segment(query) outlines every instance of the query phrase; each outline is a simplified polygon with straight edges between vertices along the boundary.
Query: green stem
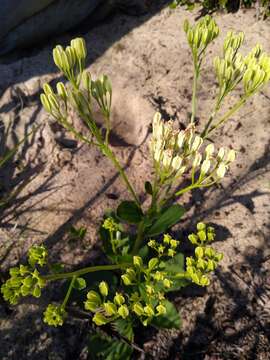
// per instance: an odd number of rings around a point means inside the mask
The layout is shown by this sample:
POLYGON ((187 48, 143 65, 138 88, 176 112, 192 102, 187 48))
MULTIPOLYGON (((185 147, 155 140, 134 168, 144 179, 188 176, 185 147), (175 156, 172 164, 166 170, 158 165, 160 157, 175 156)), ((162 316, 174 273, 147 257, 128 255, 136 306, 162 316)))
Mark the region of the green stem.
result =
POLYGON ((208 130, 206 132, 204 137, 208 136, 210 133, 224 123, 230 117, 246 102, 247 98, 246 96, 245 96, 233 106, 231 110, 226 113, 221 119, 208 130))
POLYGON ((65 307, 70 296, 71 292, 73 288, 74 283, 76 279, 76 276, 73 276, 71 281, 67 292, 63 302, 62 304, 62 308, 66 308, 65 307))
POLYGON ((122 263, 124 264, 110 265, 103 265, 87 267, 76 271, 64 273, 47 275, 41 277, 45 280, 48 281, 52 281, 70 278, 74 277, 78 277, 92 272, 101 271, 116 270, 129 267, 132 264, 128 263, 122 263))
POLYGON ((196 184, 192 184, 181 190, 175 193, 174 196, 179 196, 191 190, 200 186, 199 184, 195 183, 196 184))
POLYGON ((126 175, 125 172, 119 162, 115 155, 110 148, 108 144, 108 139, 109 133, 107 130, 106 135, 105 143, 101 135, 99 130, 96 125, 93 119, 86 116, 82 113, 80 114, 86 122, 90 127, 90 129, 93 135, 96 139, 98 143, 99 144, 97 144, 105 156, 107 156, 112 162, 116 168, 119 172, 128 189, 137 205, 140 207, 140 203, 135 192, 126 175))
POLYGON ((144 232, 144 223, 143 221, 139 223, 137 236, 135 242, 134 246, 132 250, 132 255, 137 254, 140 248, 144 237, 143 238, 144 232))
POLYGON ((112 162, 118 171, 119 171, 120 175, 125 183, 127 187, 128 190, 132 196, 136 204, 140 207, 140 202, 137 196, 124 171, 118 160, 114 154, 108 146, 104 146, 103 149, 104 153, 112 162))
POLYGON ((194 123, 196 114, 197 100, 197 91, 199 75, 199 68, 197 62, 196 57, 194 57, 194 73, 193 84, 192 101, 192 108, 191 123, 194 123))

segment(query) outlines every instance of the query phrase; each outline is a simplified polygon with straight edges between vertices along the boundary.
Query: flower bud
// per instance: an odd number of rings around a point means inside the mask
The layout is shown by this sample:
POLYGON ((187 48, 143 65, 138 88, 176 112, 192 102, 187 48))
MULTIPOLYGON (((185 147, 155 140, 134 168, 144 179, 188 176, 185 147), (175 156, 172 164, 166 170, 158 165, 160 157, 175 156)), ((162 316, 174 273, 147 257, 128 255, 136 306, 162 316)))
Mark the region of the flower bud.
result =
POLYGON ((45 94, 41 94, 40 97, 41 102, 45 110, 49 113, 51 113, 51 106, 49 101, 46 95, 45 94))
POLYGON ((58 95, 64 100, 65 103, 67 100, 67 92, 65 86, 62 82, 58 82, 56 86, 58 95))
POLYGON ((204 255, 204 251, 202 247, 198 246, 197 248, 196 246, 195 253, 195 254, 198 259, 203 257, 204 255))
POLYGON ((144 309, 144 313, 149 317, 150 317, 154 316, 154 312, 153 307, 149 304, 145 306, 144 309))
POLYGON ((134 265, 140 268, 144 267, 143 266, 143 262, 141 257, 137 256, 133 256, 133 261, 134 265))
POLYGON ((118 310, 118 313, 124 320, 127 316, 128 318, 129 313, 129 309, 128 309, 127 305, 121 305, 118 310))
POLYGON ((203 176, 207 174, 210 169, 211 164, 210 160, 204 160, 201 167, 201 175, 203 176))
POLYGON ((123 304, 124 304, 125 300, 125 298, 120 293, 116 293, 116 295, 114 297, 114 303, 119 306, 123 304))
POLYGON ((157 258, 153 258, 148 262, 148 266, 149 270, 151 270, 155 268, 159 262, 159 259, 157 258))
POLYGON ((163 280, 163 283, 164 287, 169 288, 172 286, 172 281, 166 278, 163 280))
POLYGON ((121 276, 122 282, 123 280, 124 285, 128 286, 132 285, 132 281, 128 275, 126 274, 125 274, 121 276))
POLYGON ((108 321, 104 315, 98 312, 98 313, 95 314, 92 320, 93 320, 93 321, 97 326, 101 326, 106 324, 108 321))
POLYGON ((213 155, 214 151, 214 144, 210 143, 212 144, 208 144, 205 149, 206 159, 207 157, 207 159, 213 155))
POLYGON ((83 71, 81 80, 84 88, 88 91, 90 91, 91 87, 91 75, 87 70, 83 71))
POLYGON ((53 57, 55 65, 61 70, 63 69, 62 55, 64 52, 63 47, 61 45, 57 45, 53 50, 53 57))
POLYGON ((202 155, 200 153, 196 153, 196 154, 193 161, 192 166, 194 169, 198 167, 199 167, 200 164, 202 159, 202 155))
POLYGON ((222 161, 225 155, 225 149, 222 147, 221 147, 218 152, 217 156, 217 160, 220 161, 222 161))
POLYGON ((74 48, 75 51, 78 59, 80 60, 84 60, 85 59, 87 55, 87 51, 85 42, 83 38, 76 38, 71 41, 71 47, 74 48))
POLYGON ((181 157, 177 155, 177 156, 174 157, 172 161, 172 168, 177 171, 181 166, 182 162, 182 157, 181 157))
POLYGON ((102 296, 106 297, 107 295, 108 297, 108 289, 109 291, 108 284, 104 281, 102 281, 99 285, 99 290, 102 296))
POLYGON ((57 98, 55 94, 49 94, 48 96, 48 100, 50 104, 52 110, 54 110, 58 112, 60 108, 60 106, 57 98))
POLYGON ((74 49, 70 46, 68 46, 65 50, 65 52, 68 64, 68 69, 73 69, 74 66, 76 62, 76 53, 74 49))
POLYGON ((200 136, 196 136, 193 142, 191 149, 192 152, 194 152, 198 151, 203 142, 203 140, 200 136))
POLYGON ((203 275, 200 280, 199 283, 200 285, 204 287, 204 286, 208 286, 210 283, 209 278, 208 280, 207 276, 203 275))
POLYGON ((103 304, 105 312, 106 312, 106 315, 111 316, 115 315, 117 312, 117 308, 115 304, 111 302, 107 302, 103 304))
POLYGON ((133 306, 132 310, 139 316, 142 316, 144 314, 144 310, 141 304, 139 303, 135 303, 133 306))
POLYGON ((166 314, 166 307, 164 305, 160 304, 156 307, 157 314, 158 316, 166 314))
POLYGON ((47 83, 46 82, 43 86, 43 89, 46 96, 48 96, 50 94, 54 94, 52 87, 47 83))
POLYGON ((225 164, 223 162, 221 163, 220 163, 216 171, 216 174, 219 179, 223 178, 225 175, 227 169, 225 164))
POLYGON ((99 307, 100 306, 102 302, 99 294, 96 292, 92 290, 87 293, 87 299, 85 303, 85 308, 88 310, 92 311, 99 307))

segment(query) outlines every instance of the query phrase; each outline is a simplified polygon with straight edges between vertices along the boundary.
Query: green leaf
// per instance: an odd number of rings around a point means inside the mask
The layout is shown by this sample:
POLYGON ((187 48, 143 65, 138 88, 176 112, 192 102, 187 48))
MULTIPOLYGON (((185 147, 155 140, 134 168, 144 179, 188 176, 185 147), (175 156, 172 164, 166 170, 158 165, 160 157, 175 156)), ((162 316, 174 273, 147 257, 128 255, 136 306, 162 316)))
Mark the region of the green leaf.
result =
POLYGON ((91 360, 130 360, 132 353, 132 349, 129 345, 124 342, 111 337, 99 334, 94 335, 90 336, 89 344, 88 349, 89 347, 88 358, 91 360))
POLYGON ((173 282, 173 284, 170 288, 162 289, 166 292, 168 292, 177 291, 186 286, 190 284, 190 281, 185 278, 177 278, 177 273, 178 275, 185 272, 184 266, 185 264, 185 259, 183 253, 179 253, 176 255, 171 259, 170 260, 161 262, 160 267, 163 271, 167 272, 170 278, 173 282))
POLYGON ((147 194, 152 195, 153 193, 153 191, 151 183, 148 181, 146 181, 145 184, 145 190, 147 194))
POLYGON ((86 282, 84 278, 82 278, 78 277, 77 279, 76 277, 75 283, 74 281, 73 288, 74 288, 78 290, 82 290, 86 288, 86 282))
POLYGON ((165 272, 176 274, 179 273, 184 272, 184 263, 185 257, 184 259, 184 254, 180 253, 179 253, 174 256, 174 257, 167 261, 163 261, 160 265, 165 272))
POLYGON ((174 329, 179 329, 181 325, 181 320, 178 312, 173 303, 167 300, 162 304, 166 307, 166 314, 165 314, 161 316, 155 317, 151 324, 159 328, 174 329))
POLYGON ((73 226, 72 225, 69 232, 72 239, 78 239, 83 240, 86 234, 87 230, 85 227, 81 227, 77 228, 73 226))
POLYGON ((136 224, 140 222, 141 221, 143 217, 143 213, 140 207, 133 201, 124 201, 118 206, 117 211, 117 215, 120 219, 124 221, 132 224, 136 224))
POLYGON ((185 213, 185 209, 181 206, 177 204, 175 204, 165 210, 160 216, 157 220, 148 231, 147 234, 149 237, 158 235, 165 232, 168 229, 177 223, 185 213))
POLYGON ((133 324, 131 319, 129 318, 125 319, 118 319, 115 321, 112 324, 115 330, 116 331, 123 337, 127 339, 131 342, 133 342, 134 338, 133 324))
POLYGON ((138 257, 139 256, 144 260, 146 260, 149 254, 149 247, 146 245, 141 248, 140 249, 138 253, 138 257))

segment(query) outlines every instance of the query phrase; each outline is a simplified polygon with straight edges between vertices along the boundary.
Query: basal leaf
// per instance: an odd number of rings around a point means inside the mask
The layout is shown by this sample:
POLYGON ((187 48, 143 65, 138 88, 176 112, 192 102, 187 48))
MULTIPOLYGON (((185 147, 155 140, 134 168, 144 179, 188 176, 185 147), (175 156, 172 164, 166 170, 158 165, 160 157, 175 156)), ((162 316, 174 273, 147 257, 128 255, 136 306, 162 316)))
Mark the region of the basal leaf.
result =
POLYGON ((140 222, 141 221, 143 217, 143 213, 140 207, 133 201, 124 201, 118 206, 117 211, 117 215, 120 219, 124 221, 132 224, 136 224, 140 222))
POLYGON ((165 232, 171 227, 177 223, 185 213, 185 209, 181 206, 177 204, 175 204, 165 210, 155 222, 152 226, 148 231, 147 234, 149 237, 158 235, 165 232))

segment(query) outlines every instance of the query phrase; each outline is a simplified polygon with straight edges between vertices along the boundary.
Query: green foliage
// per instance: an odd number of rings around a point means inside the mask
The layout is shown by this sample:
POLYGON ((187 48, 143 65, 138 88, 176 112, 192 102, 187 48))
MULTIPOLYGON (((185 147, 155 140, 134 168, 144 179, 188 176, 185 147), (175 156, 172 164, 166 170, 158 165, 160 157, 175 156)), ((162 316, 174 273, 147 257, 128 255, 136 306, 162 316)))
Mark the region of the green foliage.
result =
POLYGON ((158 217, 158 218, 147 232, 147 236, 151 237, 154 236, 158 235, 165 232, 166 231, 174 225, 179 222, 179 221, 184 214, 185 213, 185 209, 181 206, 177 204, 175 204, 164 210, 163 211, 158 217))
POLYGON ((75 239, 82 240, 83 240, 86 234, 87 230, 85 227, 81 227, 77 228, 73 226, 70 229, 69 234, 70 232, 70 237, 75 240, 75 239))
MULTIPOLYGON (((48 84, 44 85, 41 101, 46 111, 77 139, 89 145, 94 145, 110 160, 119 173, 131 197, 118 205, 116 212, 107 213, 101 222, 99 233, 108 264, 85 267, 72 272, 66 272, 56 264, 49 264, 47 249, 43 246, 34 246, 28 252, 28 264, 10 269, 10 278, 0 287, 4 299, 15 305, 22 296, 32 295, 38 298, 46 282, 69 279, 66 295, 61 305, 49 304, 44 314, 44 320, 48 325, 61 326, 67 316, 66 304, 70 301, 73 291, 77 289, 85 310, 91 315, 92 321, 97 327, 111 328, 118 334, 116 339, 98 331, 89 338, 90 359, 127 359, 131 357, 136 324, 172 329, 180 327, 181 322, 178 310, 167 298, 169 292, 178 290, 192 283, 202 286, 210 285, 210 274, 215 271, 223 256, 209 245, 215 238, 214 228, 201 222, 197 223, 197 231, 187 237, 195 247, 193 255, 187 257, 179 251, 180 240, 173 238, 170 233, 171 227, 178 223, 185 213, 185 209, 173 200, 187 192, 197 188, 205 188, 221 182, 235 159, 236 153, 233 149, 217 148, 209 139, 209 135, 226 121, 252 96, 266 85, 270 78, 270 58, 258 45, 245 56, 239 53, 245 34, 229 32, 225 39, 221 55, 214 58, 214 68, 218 81, 218 89, 213 109, 201 133, 195 123, 197 104, 197 89, 208 48, 220 33, 216 22, 208 15, 192 25, 185 20, 184 29, 191 52, 194 68, 193 90, 190 122, 184 130, 176 129, 172 121, 164 122, 160 113, 155 114, 152 126, 153 130, 149 148, 153 164, 153 179, 145 182, 144 189, 149 201, 142 204, 109 143, 112 88, 108 77, 104 75, 94 80, 89 71, 85 70, 86 48, 84 40, 79 38, 73 40, 65 49, 59 45, 53 50, 54 62, 66 78, 68 83, 57 82, 56 91, 48 84), (224 116, 218 117, 224 98, 230 96, 236 87, 242 85, 241 97, 224 116), (77 130, 69 118, 71 108, 75 110, 89 130, 88 137, 77 130), (102 128, 94 120, 93 104, 95 100, 104 120, 102 128), (189 185, 183 184, 184 176, 189 185)), ((87 229, 71 227, 70 236, 82 241, 87 229)), ((222 0, 222 6, 227 6, 227 2, 222 0)))
POLYGON ((132 352, 132 348, 126 343, 122 341, 103 334, 97 333, 94 335, 90 336, 89 343, 89 359, 94 360, 100 359, 101 360, 130 360, 132 352))
POLYGON ((179 316, 179 314, 173 303, 167 300, 165 301, 164 301, 163 305, 165 308, 164 314, 161 315, 153 320, 152 325, 153 325, 159 328, 174 329, 179 329, 181 325, 181 320, 179 316))
POLYGON ((117 215, 122 221, 127 222, 131 224, 136 224, 143 220, 143 213, 140 207, 133 201, 124 201, 118 206, 117 211, 117 215))
MULTIPOLYGON (((178 5, 185 6, 188 10, 192 11, 196 7, 201 7, 207 11, 211 12, 219 9, 223 10, 232 11, 236 11, 241 6, 248 8, 254 7, 259 0, 245 0, 241 1, 229 0, 173 0, 170 5, 170 8, 175 9, 178 5)), ((259 3, 260 13, 264 18, 268 17, 270 14, 270 0, 261 0, 259 3)))

